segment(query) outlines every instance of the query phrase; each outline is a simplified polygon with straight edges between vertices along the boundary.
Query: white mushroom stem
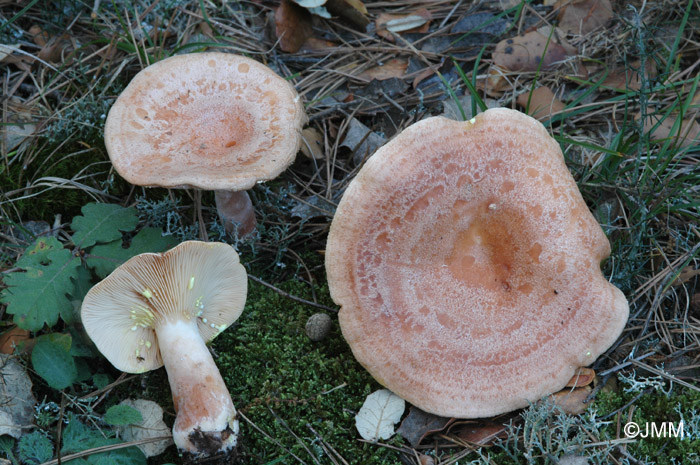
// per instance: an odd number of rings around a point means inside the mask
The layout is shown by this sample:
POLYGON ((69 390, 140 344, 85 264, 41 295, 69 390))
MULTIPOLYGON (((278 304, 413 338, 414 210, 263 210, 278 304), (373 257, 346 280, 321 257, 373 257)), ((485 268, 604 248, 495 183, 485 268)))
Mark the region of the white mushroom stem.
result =
POLYGON ((247 191, 229 191, 217 190, 215 193, 215 201, 218 213, 224 223, 226 231, 231 234, 237 232, 239 238, 243 238, 255 232, 256 220, 252 203, 247 191))
POLYGON ((162 360, 167 371, 177 415, 173 428, 173 440, 179 449, 198 454, 213 454, 231 449, 236 445, 239 429, 236 411, 227 388, 211 355, 200 335, 195 319, 179 319, 164 322, 155 328, 162 360))

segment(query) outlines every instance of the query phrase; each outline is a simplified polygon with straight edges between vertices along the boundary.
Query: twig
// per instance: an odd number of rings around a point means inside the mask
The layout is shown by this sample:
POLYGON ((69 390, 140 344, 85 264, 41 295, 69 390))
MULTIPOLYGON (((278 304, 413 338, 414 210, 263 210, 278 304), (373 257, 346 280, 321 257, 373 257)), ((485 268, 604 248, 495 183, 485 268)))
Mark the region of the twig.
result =
POLYGON ((338 312, 338 309, 336 309, 314 302, 295 296, 283 290, 278 288, 271 284, 261 279, 251 275, 248 275, 249 279, 257 283, 267 287, 273 290, 283 296, 291 300, 311 306, 317 308, 332 312, 338 312))

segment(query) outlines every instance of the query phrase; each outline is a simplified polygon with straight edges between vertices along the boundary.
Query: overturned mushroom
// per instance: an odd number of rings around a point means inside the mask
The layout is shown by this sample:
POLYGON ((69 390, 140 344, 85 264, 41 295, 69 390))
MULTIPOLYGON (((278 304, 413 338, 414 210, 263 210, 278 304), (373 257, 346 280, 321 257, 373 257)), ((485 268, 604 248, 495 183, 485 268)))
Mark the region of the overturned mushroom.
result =
POLYGON ((338 314, 342 332, 359 362, 383 385, 420 408, 433 414, 466 418, 490 416, 520 408, 564 387, 579 366, 589 365, 617 339, 628 318, 628 305, 623 293, 604 279, 599 263, 610 254, 610 244, 592 216, 564 162, 560 148, 537 120, 512 110, 492 108, 466 123, 435 117, 414 124, 377 151, 363 167, 344 194, 333 220, 326 250, 326 265, 331 295, 342 308, 338 314))
POLYGON ((147 67, 135 76, 110 109, 105 126, 105 144, 112 163, 121 176, 131 183, 144 186, 187 187, 215 190, 217 210, 229 232, 236 228, 241 238, 253 232, 256 224, 253 207, 247 192, 258 181, 273 179, 292 163, 301 144, 301 127, 307 119, 300 98, 293 86, 267 67, 249 58, 228 53, 208 52, 170 57, 147 67))
POLYGON ((241 313, 246 299, 247 275, 234 249, 227 244, 187 241, 162 254, 147 253, 133 257, 90 290, 84 299, 81 310, 82 321, 88 334, 102 354, 118 369, 131 373, 140 373, 165 366, 171 386, 177 416, 173 428, 173 439, 178 448, 196 454, 210 454, 231 449, 236 445, 239 428, 236 411, 224 382, 205 343, 213 339, 236 320, 241 313))

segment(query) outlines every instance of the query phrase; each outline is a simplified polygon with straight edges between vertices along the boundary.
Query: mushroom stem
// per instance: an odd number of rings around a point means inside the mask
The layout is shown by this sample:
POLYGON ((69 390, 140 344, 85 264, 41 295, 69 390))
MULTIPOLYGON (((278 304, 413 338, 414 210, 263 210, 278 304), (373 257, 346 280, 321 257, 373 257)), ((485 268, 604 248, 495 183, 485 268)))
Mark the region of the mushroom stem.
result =
POLYGON ((197 325, 197 319, 180 319, 164 322, 155 328, 162 359, 168 375, 177 416, 173 428, 173 440, 178 448, 192 453, 209 455, 228 450, 236 446, 239 427, 236 411, 227 388, 211 355, 200 335, 197 325))
POLYGON ((237 233, 239 238, 244 238, 255 232, 256 220, 252 203, 247 191, 231 191, 217 190, 215 193, 215 199, 217 210, 224 224, 226 231, 231 234, 237 233))

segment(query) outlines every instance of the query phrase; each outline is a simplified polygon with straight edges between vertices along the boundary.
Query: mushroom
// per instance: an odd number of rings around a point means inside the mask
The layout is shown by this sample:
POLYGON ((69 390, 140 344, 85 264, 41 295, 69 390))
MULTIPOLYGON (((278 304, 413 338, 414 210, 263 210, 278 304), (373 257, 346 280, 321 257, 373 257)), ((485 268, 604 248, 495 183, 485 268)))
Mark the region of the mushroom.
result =
POLYGON ((464 123, 434 116, 414 124, 377 151, 366 163, 344 193, 331 226, 326 249, 326 266, 331 296, 338 305, 341 330, 357 359, 381 384, 423 410, 441 416, 467 418, 486 417, 518 409, 564 387, 578 367, 589 365, 618 339, 630 312, 624 294, 604 278, 599 265, 610 253, 609 241, 590 213, 564 161, 561 149, 537 120, 509 109, 491 109, 464 123))
POLYGON ((81 316, 85 330, 100 351, 117 369, 131 373, 141 373, 165 366, 170 384, 177 416, 173 428, 173 440, 179 449, 196 454, 208 455, 233 448, 237 442, 239 427, 236 411, 227 388, 206 345, 237 319, 241 313, 246 299, 247 275, 234 249, 227 244, 187 241, 162 254, 146 253, 131 258, 88 292, 82 303, 81 316))
POLYGON ((265 66, 249 58, 228 53, 209 52, 173 56, 150 65, 135 76, 110 109, 105 126, 105 145, 114 167, 124 179, 135 185, 169 187, 193 187, 215 191, 217 209, 229 233, 236 229, 240 238, 254 232, 256 222, 252 203, 246 191, 259 181, 273 179, 292 163, 301 144, 301 129, 306 119, 301 99, 292 85, 265 66))

